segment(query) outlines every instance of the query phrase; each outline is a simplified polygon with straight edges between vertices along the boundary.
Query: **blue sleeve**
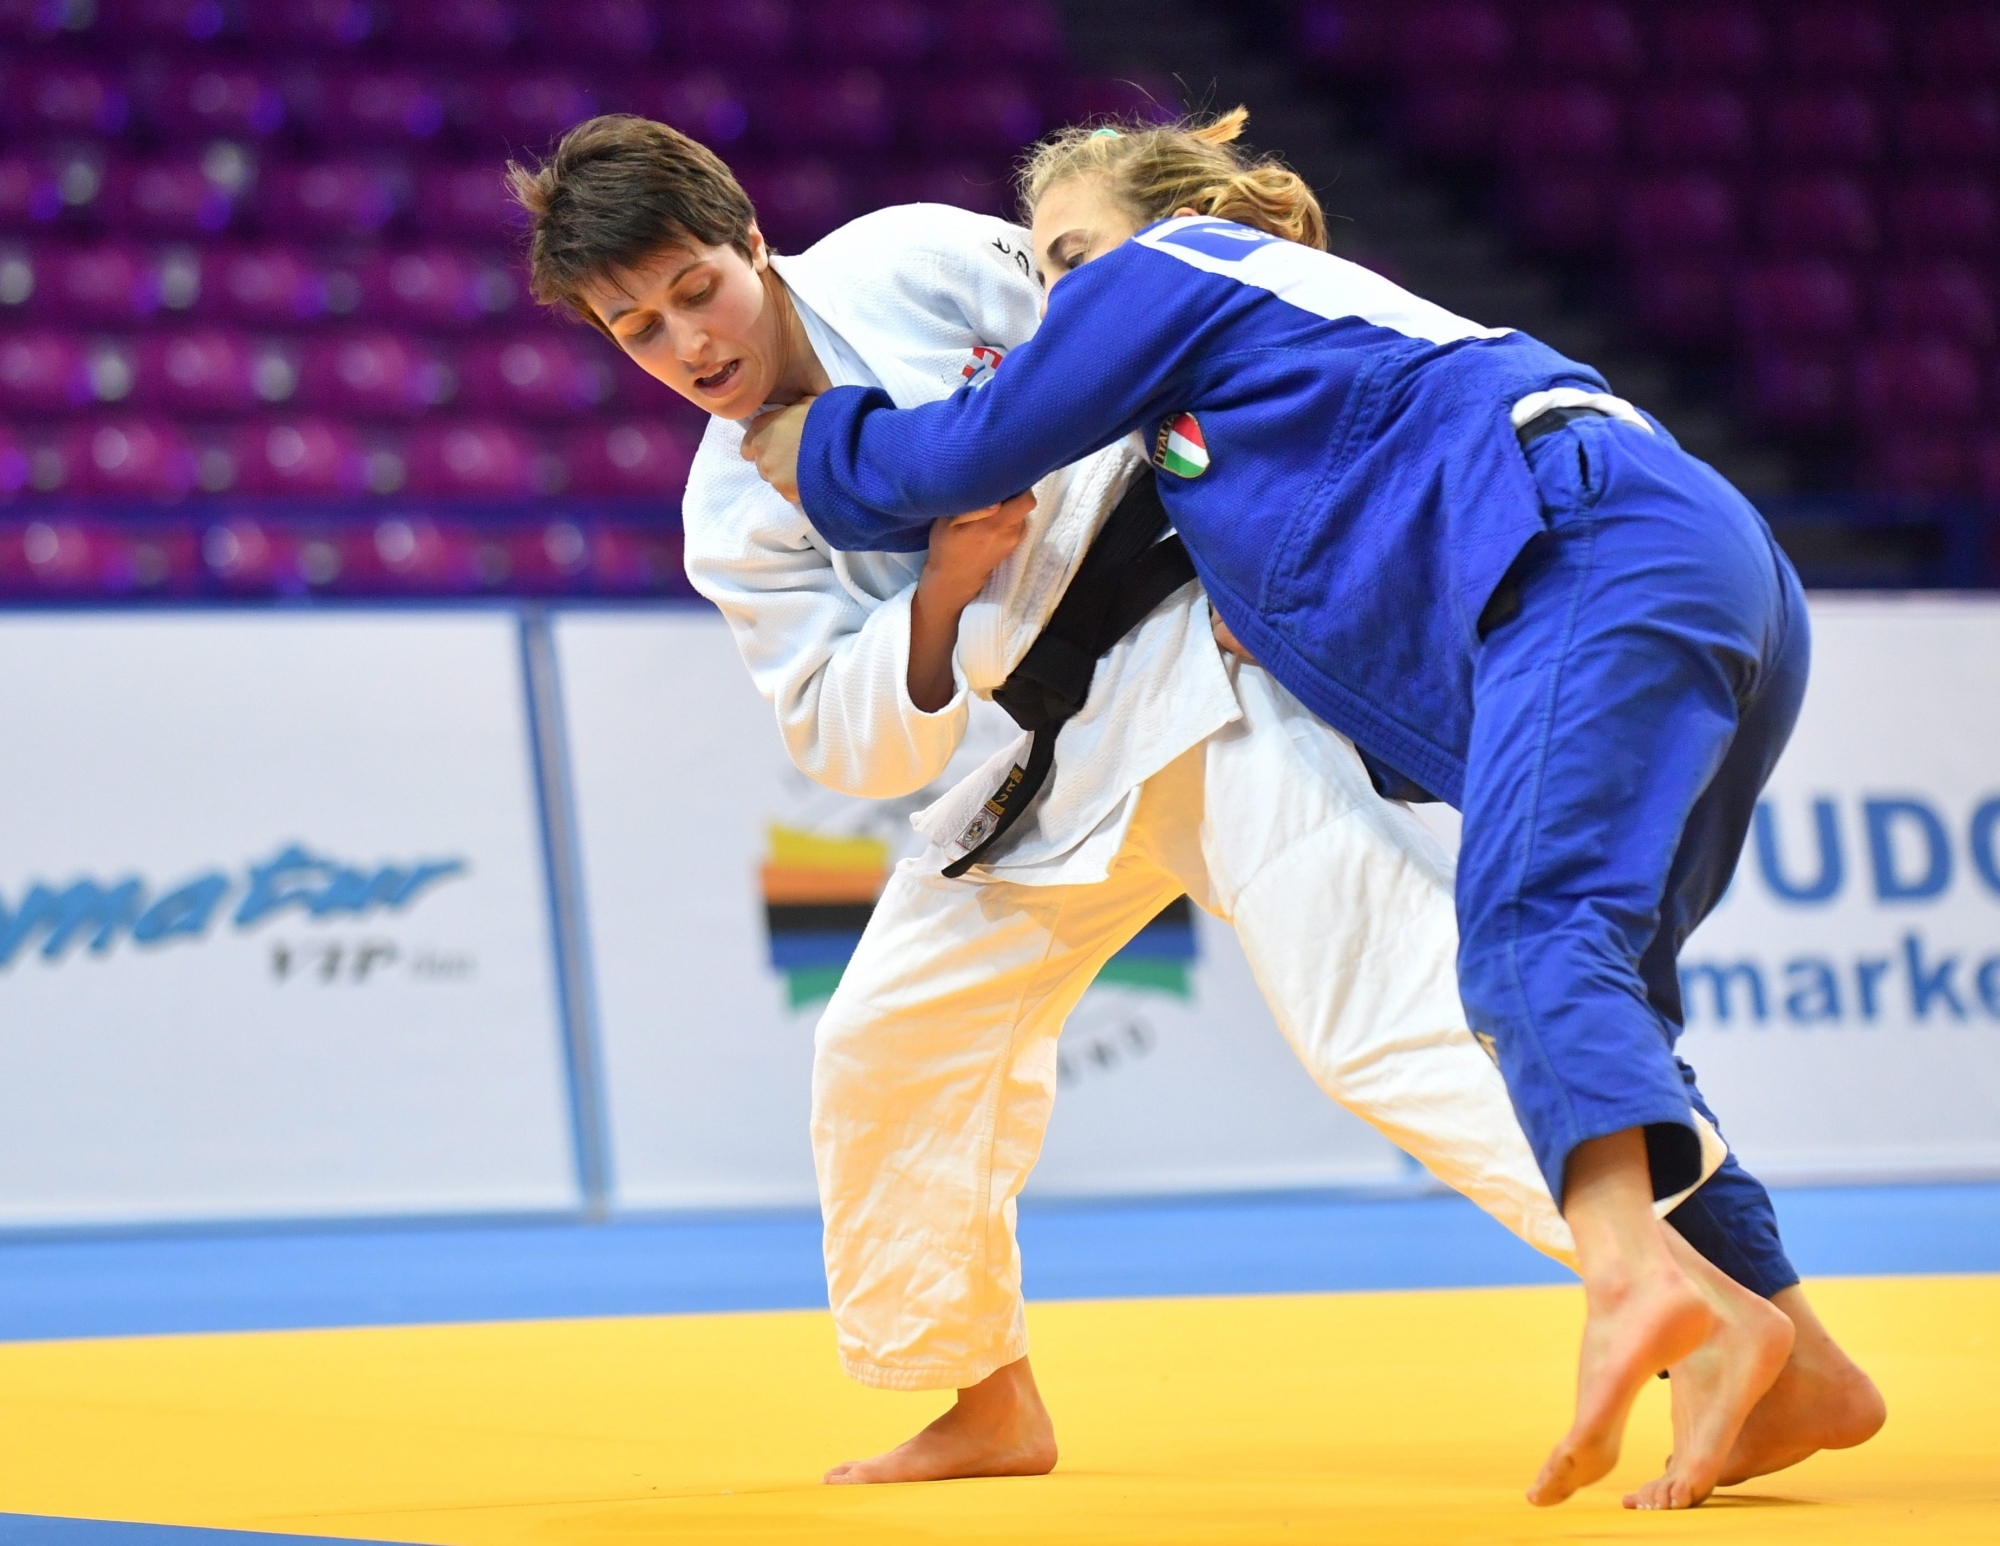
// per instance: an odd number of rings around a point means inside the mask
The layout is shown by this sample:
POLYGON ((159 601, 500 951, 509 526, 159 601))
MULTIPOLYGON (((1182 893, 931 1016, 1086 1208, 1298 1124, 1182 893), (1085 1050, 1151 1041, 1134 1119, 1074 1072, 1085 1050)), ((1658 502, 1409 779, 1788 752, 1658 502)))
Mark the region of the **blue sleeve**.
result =
POLYGON ((1046 317, 1034 337, 1010 353, 989 382, 936 403, 899 411, 880 389, 835 388, 816 399, 805 422, 798 467, 799 499, 813 525, 835 549, 850 551, 916 550, 934 519, 992 505, 1167 413, 1197 406, 1185 399, 1194 359, 1216 309, 1216 286, 1237 286, 1131 241, 1065 277, 1052 293, 1046 317))

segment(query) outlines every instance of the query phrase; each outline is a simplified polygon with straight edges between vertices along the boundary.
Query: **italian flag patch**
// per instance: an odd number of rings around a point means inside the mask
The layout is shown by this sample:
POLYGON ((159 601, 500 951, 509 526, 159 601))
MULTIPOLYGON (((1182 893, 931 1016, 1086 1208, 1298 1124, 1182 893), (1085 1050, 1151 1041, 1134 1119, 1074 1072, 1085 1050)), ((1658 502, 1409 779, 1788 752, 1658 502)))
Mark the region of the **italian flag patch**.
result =
POLYGON ((1208 468, 1210 459, 1201 428, 1192 413, 1182 413, 1161 423, 1157 432, 1151 460, 1160 469, 1184 478, 1197 478, 1208 468))

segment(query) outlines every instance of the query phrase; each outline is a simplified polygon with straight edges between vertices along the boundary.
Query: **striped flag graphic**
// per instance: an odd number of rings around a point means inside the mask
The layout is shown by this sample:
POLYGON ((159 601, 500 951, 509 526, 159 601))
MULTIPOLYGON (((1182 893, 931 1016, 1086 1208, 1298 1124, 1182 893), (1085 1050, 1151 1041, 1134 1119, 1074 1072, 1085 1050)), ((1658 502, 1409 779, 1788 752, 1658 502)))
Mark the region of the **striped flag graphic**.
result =
POLYGON ((1158 432, 1152 460, 1161 469, 1184 478, 1198 477, 1208 468, 1210 458, 1200 426, 1192 413, 1183 413, 1162 423, 1158 432))

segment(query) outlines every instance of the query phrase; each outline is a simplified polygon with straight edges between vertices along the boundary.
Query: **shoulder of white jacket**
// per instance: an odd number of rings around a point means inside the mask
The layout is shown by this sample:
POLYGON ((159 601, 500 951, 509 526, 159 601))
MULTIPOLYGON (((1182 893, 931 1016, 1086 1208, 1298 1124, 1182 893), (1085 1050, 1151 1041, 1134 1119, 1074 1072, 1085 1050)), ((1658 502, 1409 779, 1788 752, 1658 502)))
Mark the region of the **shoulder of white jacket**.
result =
POLYGON ((1019 291, 1018 298, 1039 308, 1040 291, 1035 277, 1029 234, 1017 225, 993 216, 939 204, 907 204, 877 210, 849 222, 798 255, 778 258, 781 273, 821 314, 868 313, 884 305, 899 308, 934 296, 939 311, 948 313, 961 307, 972 289, 990 294, 1019 291))
POLYGON ((706 535, 724 530, 740 535, 752 527, 774 536, 790 537, 807 524, 802 512, 771 490, 741 455, 742 425, 713 415, 694 456, 682 502, 683 528, 692 549, 706 535))

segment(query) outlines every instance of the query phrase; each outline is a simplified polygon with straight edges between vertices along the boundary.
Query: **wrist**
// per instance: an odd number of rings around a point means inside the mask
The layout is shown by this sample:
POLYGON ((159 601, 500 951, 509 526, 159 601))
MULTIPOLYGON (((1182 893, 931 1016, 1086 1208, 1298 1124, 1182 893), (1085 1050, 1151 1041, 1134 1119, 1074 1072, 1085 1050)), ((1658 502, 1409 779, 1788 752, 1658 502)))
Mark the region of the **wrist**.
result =
POLYGON ((916 590, 916 598, 928 610, 953 614, 961 612, 978 594, 983 582, 968 584, 962 579, 942 575, 928 567, 920 575, 916 590))

